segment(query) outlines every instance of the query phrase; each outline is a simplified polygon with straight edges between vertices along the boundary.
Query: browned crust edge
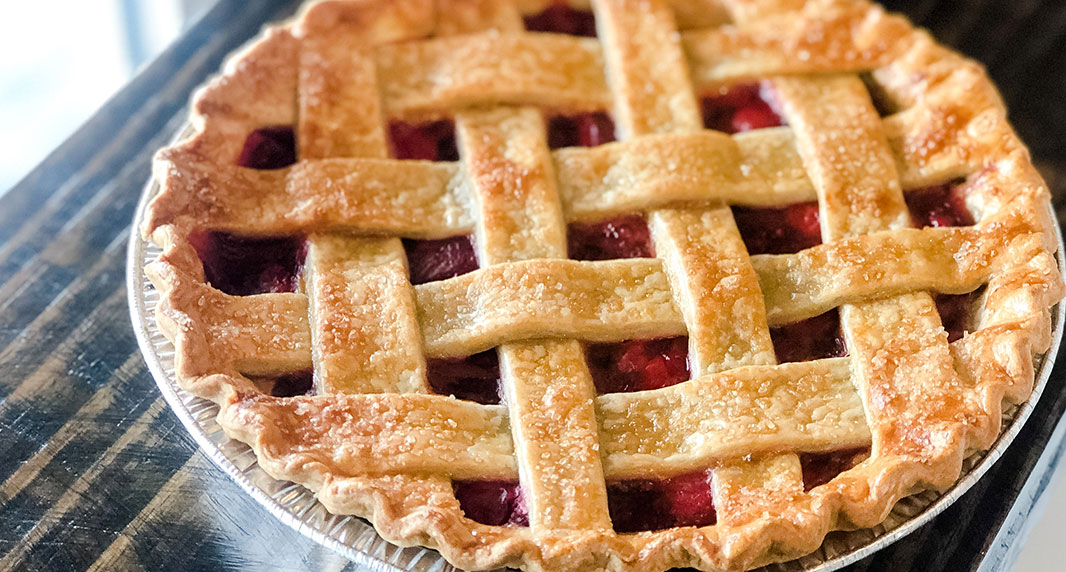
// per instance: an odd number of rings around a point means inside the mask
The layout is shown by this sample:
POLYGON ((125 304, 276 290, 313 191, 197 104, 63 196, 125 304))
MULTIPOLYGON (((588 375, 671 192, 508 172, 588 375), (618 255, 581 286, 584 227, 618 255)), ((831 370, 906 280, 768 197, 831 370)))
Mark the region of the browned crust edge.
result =
MULTIPOLYGON (((745 569, 814 552, 829 530, 873 526, 883 521, 898 500, 923 488, 947 488, 958 480, 965 455, 988 448, 998 438, 1003 404, 1025 401, 1032 391, 1035 358, 1051 344, 1051 307, 1063 296, 1063 284, 1053 253, 1056 246, 1048 190, 1005 119, 996 91, 979 65, 933 43, 923 31, 911 30, 907 49, 896 56, 883 73, 898 97, 922 102, 923 112, 936 119, 937 110, 964 93, 974 101, 974 111, 956 131, 996 135, 998 152, 981 165, 988 172, 976 175, 975 196, 985 210, 981 224, 993 224, 1008 212, 1023 213, 1040 233, 1042 253, 1002 270, 990 282, 980 310, 984 327, 952 345, 958 371, 974 389, 972 396, 983 413, 957 435, 951 454, 938 458, 873 458, 797 499, 782 513, 728 529, 721 525, 622 535, 609 531, 560 532, 534 539, 528 530, 484 526, 464 518, 446 478, 406 476, 369 477, 336 475, 305 453, 271 448, 270 432, 277 431, 266 406, 276 399, 261 395, 238 371, 213 368, 212 348, 197 331, 197 307, 207 300, 226 296, 205 285, 201 267, 176 214, 153 202, 146 216, 143 235, 163 247, 163 254, 145 270, 162 295, 156 320, 176 347, 176 371, 180 387, 220 405, 218 420, 229 436, 251 445, 268 474, 307 486, 331 512, 368 517, 385 540, 401 545, 423 545, 437 549, 454 565, 475 570, 509 566, 532 570, 605 570, 656 571, 685 565, 705 569, 745 569), (910 73, 910 81, 891 82, 910 73)), ((226 133, 249 131, 258 119, 231 106, 233 85, 261 80, 259 69, 294 67, 298 41, 287 28, 270 28, 195 96, 191 121, 196 131, 189 139, 161 151, 156 162, 163 195, 172 191, 163 172, 177 152, 231 160, 237 152, 226 133)), ((878 8, 863 4, 875 18, 878 8)), ((246 84, 235 91, 259 89, 246 84)))

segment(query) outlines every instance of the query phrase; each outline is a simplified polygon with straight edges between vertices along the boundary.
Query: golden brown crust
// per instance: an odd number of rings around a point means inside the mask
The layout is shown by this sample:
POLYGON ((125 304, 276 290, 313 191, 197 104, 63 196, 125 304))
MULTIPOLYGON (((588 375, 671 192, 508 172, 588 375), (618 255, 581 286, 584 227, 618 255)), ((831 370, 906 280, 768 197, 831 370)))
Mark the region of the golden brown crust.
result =
POLYGON ((162 295, 157 322, 176 347, 176 372, 182 388, 220 404, 219 422, 230 436, 250 444, 270 474, 308 486, 331 512, 364 516, 392 543, 430 545, 459 567, 569 570, 743 569, 812 552, 831 529, 879 524, 899 499, 920 487, 946 487, 957 481, 965 454, 989 447, 999 433, 1002 406, 1029 398, 1035 357, 1051 343, 1050 308, 1063 296, 1047 190, 1007 121, 999 97, 980 66, 936 44, 926 33, 862 0, 593 0, 601 41, 523 32, 519 15, 544 7, 540 0, 332 0, 313 4, 291 25, 269 29, 194 97, 191 138, 158 153, 154 171, 162 190, 149 207, 142 232, 164 249, 146 271, 162 295), (305 293, 229 296, 209 286, 189 235, 204 230, 311 236, 305 293), (607 513, 605 479, 670 475, 711 465, 718 525, 629 534, 614 533, 607 513), (596 396, 578 340, 615 341, 689 333, 694 380, 661 390, 596 396), (724 204, 775 205, 817 198, 821 203, 825 244, 793 254, 748 256, 724 204), (789 126, 729 136, 701 129, 696 98, 704 90, 752 78, 772 81, 789 126), (565 222, 646 211, 660 260, 565 261, 565 222), (489 407, 426 393, 425 358, 466 355, 500 345, 507 404, 489 407), (411 287, 398 237, 439 237, 474 231, 482 268, 462 277, 411 287), (839 306, 851 357, 777 365, 767 328, 818 314, 839 306), (530 528, 492 527, 465 518, 452 491, 450 478, 516 478, 529 496, 530 528), (446 117, 456 119, 460 163, 387 160, 386 121, 446 117), (902 191, 963 178, 974 227, 908 229, 902 191), (546 150, 543 113, 612 110, 622 141, 591 149, 546 150), (298 125, 300 162, 286 169, 261 172, 234 166, 247 132, 270 125, 298 125), (976 330, 950 345, 927 290, 963 294, 983 285, 976 330), (871 444, 870 458, 805 493, 797 454, 871 444), (315 365, 317 396, 279 399, 262 394, 248 376, 279 374, 315 365), (858 74, 867 72, 870 84, 896 113, 880 119, 858 74))

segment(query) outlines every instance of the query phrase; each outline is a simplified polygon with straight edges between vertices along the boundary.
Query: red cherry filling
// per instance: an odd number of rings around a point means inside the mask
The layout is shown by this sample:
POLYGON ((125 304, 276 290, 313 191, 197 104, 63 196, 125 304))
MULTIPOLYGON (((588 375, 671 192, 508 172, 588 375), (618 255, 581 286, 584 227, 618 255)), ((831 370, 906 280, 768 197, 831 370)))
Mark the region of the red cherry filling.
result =
POLYGON ((777 359, 780 363, 807 361, 848 355, 840 328, 839 312, 835 309, 818 316, 776 328, 771 328, 770 332, 777 359))
POLYGON ((805 492, 829 482, 838 475, 854 467, 869 457, 870 448, 858 448, 822 453, 804 453, 800 455, 800 459, 805 492))
POLYGON ((420 124, 412 124, 400 121, 392 121, 389 125, 390 140, 393 155, 398 159, 425 160, 430 161, 455 161, 459 159, 455 136, 454 123, 447 119, 433 122, 420 124))
POLYGON ((525 527, 529 525, 528 512, 521 488, 517 482, 495 481, 458 480, 453 482, 454 494, 467 518, 486 525, 525 527))
POLYGON ((490 350, 469 356, 451 359, 433 358, 427 360, 427 381, 435 393, 443 395, 454 395, 456 398, 473 401, 483 404, 497 404, 501 402, 500 370, 498 356, 496 350, 490 350))
POLYGON ((212 286, 230 295, 241 296, 265 293, 296 292, 303 263, 306 256, 306 245, 303 237, 284 237, 262 238, 243 237, 220 231, 208 231, 190 235, 190 241, 201 259, 207 281, 212 286))
POLYGON ((287 374, 277 377, 271 390, 271 395, 278 397, 288 397, 313 394, 313 369, 309 369, 301 371, 287 374))
POLYGON ((577 260, 604 260, 624 258, 645 258, 654 256, 654 250, 651 242, 649 228, 643 216, 629 215, 594 223, 573 223, 568 226, 568 257, 577 260))
POLYGON ((702 113, 705 127, 711 129, 731 134, 747 131, 783 125, 783 120, 770 104, 773 99, 769 84, 762 84, 743 84, 720 88, 717 93, 705 96, 701 101, 702 113))
POLYGON ((738 228, 750 255, 765 254, 791 254, 821 244, 821 236, 819 207, 816 201, 799 203, 780 208, 761 208, 733 207, 733 215, 738 228))
POLYGON ((608 483, 608 507, 614 530, 621 533, 666 529, 681 526, 706 526, 716 523, 716 517, 711 488, 711 474, 707 471, 700 471, 662 480, 630 480, 608 483))
POLYGON ((597 36, 594 15, 591 11, 575 9, 562 2, 557 2, 550 5, 541 12, 523 17, 526 30, 537 32, 547 32, 593 38, 597 36))
POLYGON ((599 394, 650 390, 671 386, 691 379, 688 361, 688 337, 676 337, 645 340, 634 340, 618 343, 593 343, 587 345, 586 354, 589 370, 599 394))
POLYGON ((974 224, 973 214, 966 207, 964 198, 957 184, 950 183, 906 192, 904 197, 910 213, 913 226, 920 228, 926 227, 970 226, 974 224))
POLYGON ((947 332, 949 343, 962 338, 964 334, 974 329, 973 318, 973 310, 977 299, 983 291, 980 289, 973 292, 959 295, 939 294, 935 296, 934 300, 944 328, 947 332))
POLYGON ((256 169, 265 170, 284 168, 296 162, 296 147, 294 130, 290 125, 261 127, 247 136, 237 162, 239 166, 256 169))
POLYGON ((586 147, 593 147, 615 141, 615 131, 613 121, 607 113, 601 112, 596 112, 569 116, 557 116, 550 119, 548 125, 548 144, 550 149, 579 146, 586 147))
POLYGON ((443 239, 429 240, 403 240, 409 266, 411 284, 415 285, 449 278, 470 272, 479 268, 471 235, 460 235, 443 239))

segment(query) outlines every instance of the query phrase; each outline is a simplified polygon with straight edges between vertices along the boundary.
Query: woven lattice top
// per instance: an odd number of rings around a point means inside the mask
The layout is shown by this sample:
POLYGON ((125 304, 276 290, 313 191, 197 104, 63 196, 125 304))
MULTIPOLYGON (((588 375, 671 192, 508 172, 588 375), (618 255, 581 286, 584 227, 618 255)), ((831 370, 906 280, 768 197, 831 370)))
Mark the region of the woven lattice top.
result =
POLYGON ((1049 345, 1049 308, 1062 294, 1044 186, 1005 119, 1000 100, 980 68, 876 7, 857 1, 593 0, 597 38, 525 31, 522 18, 546 8, 539 1, 371 1, 314 3, 290 26, 269 29, 194 99, 195 137, 160 152, 155 166, 163 192, 152 203, 144 231, 165 249, 148 274, 164 294, 159 323, 175 343, 182 387, 221 404, 220 422, 231 436, 250 443, 268 472, 311 488, 331 511, 368 517, 390 541, 432 545, 458 566, 580 570, 748 567, 809 553, 836 526, 875 526, 915 486, 948 486, 957 479, 965 452, 988 447, 998 433, 1001 403, 1028 397, 1034 356, 1049 345), (193 243, 203 232, 258 236, 306 236, 307 251, 297 292, 235 296, 211 287, 193 243), (631 479, 665 479, 707 470, 717 524, 623 534, 612 528, 607 484, 631 479), (691 381, 652 391, 596 394, 583 344, 687 335, 691 381), (822 244, 791 254, 749 256, 729 205, 779 206, 818 200, 822 244), (656 256, 599 261, 567 260, 567 224, 636 213, 645 215, 656 256), (762 80, 787 125, 731 135, 704 128, 699 96, 733 84, 762 80), (427 382, 427 359, 467 356, 495 348, 499 352, 504 404, 486 405, 435 394, 427 382), (400 238, 438 238, 473 233, 479 270, 412 286, 400 238), (778 364, 770 329, 838 309, 848 356, 778 364), (452 487, 453 480, 520 481, 529 526, 491 526, 466 518, 452 487), (454 121, 458 162, 390 159, 389 122, 417 123, 454 121), (912 228, 904 192, 955 181, 975 222, 973 226, 912 228), (236 165, 250 132, 276 125, 294 125, 298 162, 281 170, 256 170, 236 165), (548 148, 547 118, 594 112, 610 113, 619 142, 589 147, 548 148), (805 488, 800 454, 870 447, 869 457, 817 487, 805 488), (983 289, 970 333, 950 344, 931 292, 959 294, 983 289), (256 378, 314 370, 314 396, 276 397, 262 392, 256 378), (879 115, 870 90, 891 112, 879 115))

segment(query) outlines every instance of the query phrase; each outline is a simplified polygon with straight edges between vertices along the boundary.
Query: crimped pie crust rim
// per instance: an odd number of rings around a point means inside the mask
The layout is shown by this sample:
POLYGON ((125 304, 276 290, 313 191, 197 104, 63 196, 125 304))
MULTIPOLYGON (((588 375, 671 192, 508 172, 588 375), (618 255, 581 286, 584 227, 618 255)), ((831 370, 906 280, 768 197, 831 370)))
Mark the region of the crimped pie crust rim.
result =
MULTIPOLYGON (((159 351, 173 353, 173 345, 158 328, 154 312, 146 310, 146 298, 157 293, 151 283, 144 278, 143 267, 156 258, 147 254, 148 241, 136 234, 129 241, 127 259, 127 286, 132 321, 139 345, 159 389, 170 406, 197 443, 215 463, 258 502, 286 525, 358 563, 392 572, 408 570, 374 556, 374 547, 361 550, 342 540, 350 527, 361 524, 373 529, 373 524, 360 518, 353 523, 350 517, 344 517, 345 525, 315 521, 315 507, 336 519, 314 497, 311 491, 297 485, 315 506, 294 510, 293 503, 284 504, 278 497, 287 497, 290 487, 283 488, 280 496, 257 486, 247 472, 261 470, 255 462, 243 470, 237 467, 237 458, 254 452, 245 444, 227 436, 211 415, 206 424, 202 419, 205 404, 217 411, 217 404, 189 393, 179 386, 172 363, 166 367, 159 351), (241 449, 236 455, 223 449, 232 445, 241 449), (213 437, 220 434, 226 440, 219 444, 213 437), (201 412, 195 415, 189 405, 201 412)), ((848 549, 823 559, 822 549, 801 558, 769 566, 784 572, 831 572, 858 561, 909 535, 932 520, 965 494, 1000 458, 1026 423, 1043 393, 1052 372, 1062 339, 1066 305, 1055 305, 1053 345, 1040 357, 1037 376, 1031 397, 1014 408, 993 448, 985 452, 974 452, 965 462, 974 465, 942 496, 931 490, 899 500, 892 515, 903 520, 895 527, 877 527, 845 533, 852 541, 848 549), (910 516, 897 516, 895 511, 909 501, 920 503, 910 516)), ((146 186, 136 211, 134 229, 142 222, 148 202, 159 192, 158 182, 153 179, 146 186)), ((1055 256, 1060 266, 1066 267, 1061 230, 1055 226, 1059 247, 1055 256)), ((378 541, 397 558, 400 551, 414 549, 398 547, 379 537, 378 541)), ((191 126, 187 125, 172 142, 176 143, 190 135, 191 126)), ((278 486, 286 483, 266 475, 278 486)), ((412 562, 425 562, 419 555, 412 562)), ((302 496, 294 500, 300 507, 302 496)))
MULTIPOLYGON (((523 538, 520 530, 508 535, 502 544, 513 544, 509 549, 498 544, 481 545, 481 551, 465 554, 457 550, 458 537, 449 537, 448 531, 459 523, 450 515, 434 515, 429 526, 424 522, 415 524, 407 519, 409 513, 393 511, 399 507, 390 507, 387 498, 398 493, 394 487, 391 493, 381 491, 368 483, 339 482, 317 470, 296 470, 281 459, 274 459, 260 450, 260 463, 276 474, 302 482, 319 491, 320 498, 328 505, 358 514, 373 510, 375 524, 385 537, 402 544, 415 542, 431 546, 439 545, 439 549, 460 565, 475 567, 486 567, 516 563, 519 554, 535 569, 547 563, 579 569, 601 565, 622 566, 622 560, 633 570, 655 569, 660 567, 693 564, 693 560, 666 559, 661 550, 661 543, 680 541, 703 553, 706 565, 733 565, 742 563, 746 566, 760 562, 765 557, 769 539, 757 534, 740 536, 755 544, 744 549, 734 544, 731 557, 725 557, 713 547, 705 546, 701 550, 692 545, 697 539, 682 540, 683 532, 671 530, 632 536, 645 538, 640 544, 660 556, 650 562, 635 562, 637 547, 625 542, 601 549, 598 564, 579 555, 555 552, 549 556, 541 553, 542 545, 523 538), (369 494, 362 489, 367 486, 380 492, 369 494)), ((182 380, 193 392, 216 401, 223 407, 220 416, 224 416, 229 408, 254 398, 247 393, 248 387, 228 376, 212 375, 194 380, 182 380)), ((166 246, 161 262, 156 264, 153 277, 157 283, 162 284, 166 298, 174 295, 177 284, 170 269, 181 265, 181 253, 176 252, 177 235, 162 227, 156 229, 156 239, 166 246)), ((877 501, 860 520, 879 521, 876 514, 884 516, 899 497, 910 489, 897 483, 878 492, 877 501)), ((1045 345, 1046 341, 1047 311, 1045 307, 1043 317, 1033 315, 1017 316, 1022 320, 1030 323, 1023 327, 1023 337, 1035 333, 1038 345, 1045 345)), ((1032 168, 1023 149, 1015 149, 1009 158, 1003 158, 999 164, 1030 174, 1032 168)), ((229 424, 227 428, 231 435, 244 441, 256 443, 259 436, 255 430, 229 424)), ((1007 352, 1026 362, 1031 354, 1027 342, 1018 341, 1007 352)), ((186 334, 171 331, 177 334, 175 343, 179 356, 191 358, 185 343, 186 334)), ((811 547, 809 538, 790 548, 800 553, 808 552, 811 547)), ((946 462, 953 467, 961 463, 963 449, 958 447, 958 457, 946 462)), ((586 546, 599 545, 599 540, 585 538, 586 546)), ((908 472, 918 468, 897 466, 897 470, 908 472)), ((398 491, 416 492, 405 485, 401 485, 398 491)), ((990 404, 993 411, 998 412, 1000 404, 990 404)), ((993 394, 1006 388, 988 388, 993 394)), ((882 487, 887 484, 878 477, 882 487)), ((998 413, 994 422, 998 424, 998 413)))

